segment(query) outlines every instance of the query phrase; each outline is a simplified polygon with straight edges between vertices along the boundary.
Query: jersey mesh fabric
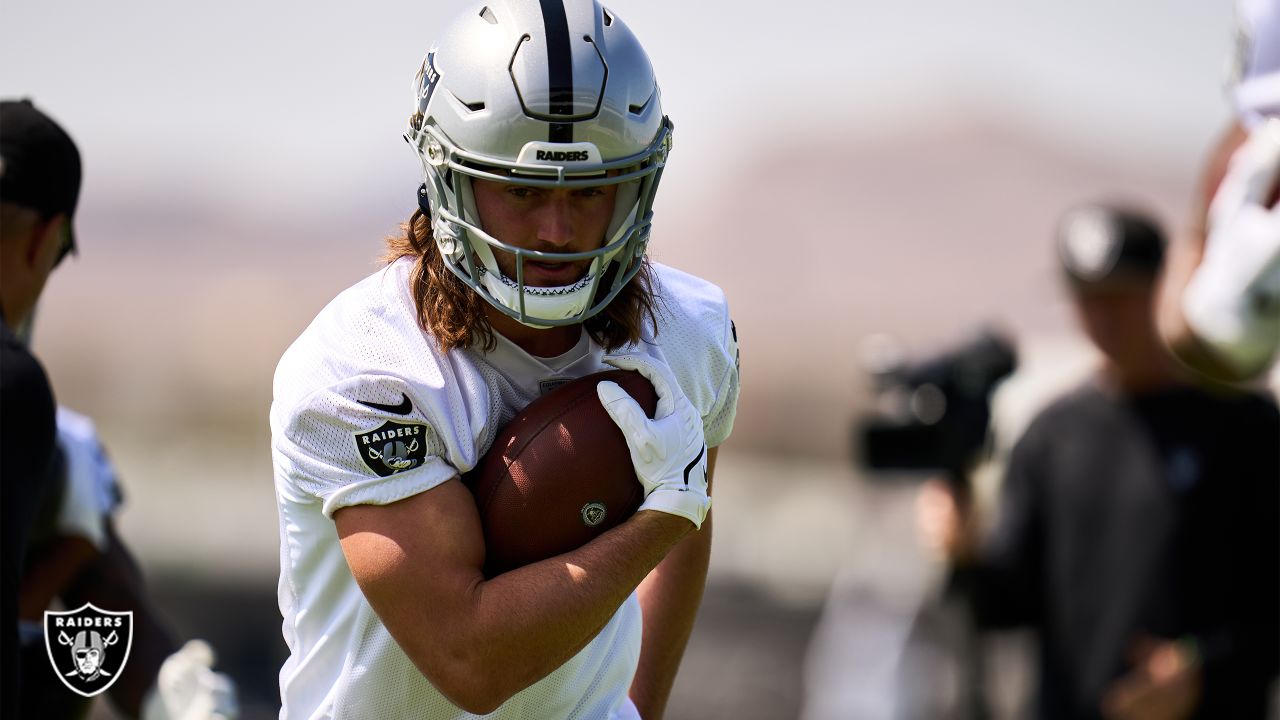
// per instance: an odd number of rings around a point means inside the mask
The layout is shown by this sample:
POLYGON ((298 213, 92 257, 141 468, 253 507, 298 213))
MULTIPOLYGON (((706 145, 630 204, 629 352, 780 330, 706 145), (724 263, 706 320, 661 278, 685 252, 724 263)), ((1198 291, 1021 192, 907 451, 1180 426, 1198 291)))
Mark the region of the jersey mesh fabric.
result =
MULTIPOLYGON (((331 514, 348 505, 391 503, 428 490, 474 467, 502 426, 539 394, 546 376, 580 376, 605 368, 602 350, 592 341, 585 355, 562 368, 552 368, 511 345, 489 354, 464 349, 443 353, 418 326, 409 288, 410 261, 401 259, 337 296, 285 353, 276 372, 271 420, 281 551, 279 595, 284 635, 291 652, 281 672, 282 717, 386 718, 391 717, 464 718, 475 717, 455 707, 424 678, 378 620, 354 582, 338 542, 331 514), (362 456, 358 437, 390 423, 416 427, 427 454, 412 467, 380 476, 362 456), (365 405, 371 402, 399 410, 405 398, 411 406, 406 415, 365 405)), ((664 299, 658 336, 622 352, 654 355, 666 361, 703 418, 709 445, 718 445, 731 430, 737 397, 736 351, 723 294, 708 282, 656 265, 664 299)), ((633 593, 601 632, 574 658, 488 715, 494 718, 598 718, 614 716, 623 706, 639 655, 641 624, 639 601, 633 593)))
POLYGON ((719 287, 676 269, 656 264, 660 302, 659 331, 656 338, 648 338, 647 351, 664 359, 674 372, 682 387, 703 418, 706 443, 710 448, 722 444, 730 434, 736 414, 739 385, 737 337, 723 293, 719 287))

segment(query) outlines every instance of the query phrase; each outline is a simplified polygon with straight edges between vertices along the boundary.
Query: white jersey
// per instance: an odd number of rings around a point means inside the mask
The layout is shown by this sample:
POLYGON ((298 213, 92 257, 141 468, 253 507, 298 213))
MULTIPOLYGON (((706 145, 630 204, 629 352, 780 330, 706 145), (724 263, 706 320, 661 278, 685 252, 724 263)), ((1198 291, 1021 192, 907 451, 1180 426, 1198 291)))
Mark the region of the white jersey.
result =
MULTIPOLYGON (((423 677, 378 619, 353 579, 338 541, 332 515, 340 508, 360 504, 389 504, 428 490, 476 466, 498 430, 533 399, 567 380, 605 369, 602 349, 584 333, 576 348, 556 359, 535 358, 498 335, 498 347, 488 354, 470 350, 442 351, 420 327, 408 281, 413 261, 403 258, 352 287, 332 301, 286 352, 277 368, 270 419, 281 545, 280 603, 284 636, 291 653, 281 672, 282 718, 475 718, 452 704, 423 677)), ((655 265, 660 308, 658 335, 622 352, 651 355, 667 362, 703 419, 707 444, 715 447, 729 435, 736 410, 738 386, 736 339, 722 291, 713 285, 671 268, 655 265)), ((485 718, 631 718, 635 712, 627 696, 640 651, 641 612, 634 592, 600 633, 572 659, 485 718)))
POLYGON ((57 532, 62 535, 74 535, 89 541, 102 553, 106 550, 106 518, 118 508, 121 497, 116 472, 99 439, 92 419, 59 405, 56 415, 57 440, 65 459, 65 487, 56 522, 57 532))

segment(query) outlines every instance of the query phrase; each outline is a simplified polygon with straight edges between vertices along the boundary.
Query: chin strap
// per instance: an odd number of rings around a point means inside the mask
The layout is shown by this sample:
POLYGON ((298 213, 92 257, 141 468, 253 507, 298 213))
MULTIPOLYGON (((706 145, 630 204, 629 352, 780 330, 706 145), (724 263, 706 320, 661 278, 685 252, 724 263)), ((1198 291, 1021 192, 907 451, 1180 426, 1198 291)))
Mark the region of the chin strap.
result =
POLYGON ((417 200, 419 209, 429 218, 431 217, 431 209, 426 183, 421 183, 417 191, 417 200))

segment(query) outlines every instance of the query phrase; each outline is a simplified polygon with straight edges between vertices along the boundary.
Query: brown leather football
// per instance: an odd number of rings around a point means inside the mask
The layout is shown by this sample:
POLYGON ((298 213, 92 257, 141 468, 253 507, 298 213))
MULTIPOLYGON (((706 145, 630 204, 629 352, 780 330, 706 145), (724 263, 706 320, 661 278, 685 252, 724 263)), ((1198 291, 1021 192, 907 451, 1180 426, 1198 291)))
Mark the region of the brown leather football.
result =
POLYGON ((643 488, 636 478, 624 436, 600 404, 595 385, 604 379, 616 382, 637 401, 649 417, 653 417, 658 398, 650 382, 635 371, 608 370, 573 380, 534 401, 499 431, 489 451, 463 480, 474 496, 482 524, 486 549, 485 573, 489 577, 577 548, 631 516, 641 504, 643 488))

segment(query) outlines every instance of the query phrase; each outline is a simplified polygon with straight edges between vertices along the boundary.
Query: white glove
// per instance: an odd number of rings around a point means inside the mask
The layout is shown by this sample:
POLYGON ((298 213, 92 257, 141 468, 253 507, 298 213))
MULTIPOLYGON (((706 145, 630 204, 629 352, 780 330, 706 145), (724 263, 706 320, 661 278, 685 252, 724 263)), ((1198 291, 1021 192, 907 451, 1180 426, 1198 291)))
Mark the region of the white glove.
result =
POLYGON ((701 417, 681 389, 670 369, 655 359, 643 356, 608 356, 603 361, 620 369, 637 371, 651 382, 658 396, 655 418, 650 420, 636 401, 616 383, 609 381, 598 382, 597 391, 604 408, 622 431, 628 446, 636 474, 644 489, 645 497, 640 508, 660 511, 686 518, 700 529, 712 502, 707 493, 707 453, 701 417))
POLYGON ((1254 372, 1272 356, 1280 342, 1280 206, 1268 208, 1263 205, 1280 178, 1280 118, 1274 118, 1254 130, 1244 144, 1233 154, 1226 174, 1213 198, 1208 215, 1208 235, 1204 257, 1182 296, 1182 309, 1187 322, 1196 335, 1238 372, 1254 372))
POLYGON ((212 648, 203 640, 190 640, 179 650, 165 660, 161 667, 154 686, 149 690, 143 702, 141 720, 233 720, 240 715, 236 687, 230 677, 212 670, 214 655, 212 648))

